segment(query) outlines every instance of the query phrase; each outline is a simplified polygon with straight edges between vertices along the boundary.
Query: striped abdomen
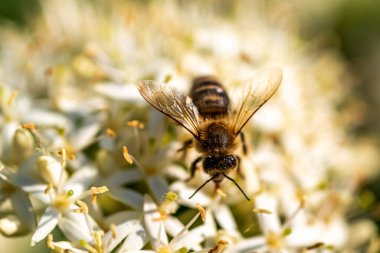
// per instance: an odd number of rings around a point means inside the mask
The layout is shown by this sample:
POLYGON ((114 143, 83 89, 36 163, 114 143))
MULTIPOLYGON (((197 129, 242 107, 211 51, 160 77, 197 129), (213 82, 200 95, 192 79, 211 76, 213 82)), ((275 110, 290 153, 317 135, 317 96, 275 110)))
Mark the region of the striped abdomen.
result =
POLYGON ((211 76, 202 76, 194 79, 193 84, 190 95, 192 99, 200 114, 203 118, 216 119, 225 117, 228 113, 230 104, 228 96, 224 88, 216 78, 211 76))

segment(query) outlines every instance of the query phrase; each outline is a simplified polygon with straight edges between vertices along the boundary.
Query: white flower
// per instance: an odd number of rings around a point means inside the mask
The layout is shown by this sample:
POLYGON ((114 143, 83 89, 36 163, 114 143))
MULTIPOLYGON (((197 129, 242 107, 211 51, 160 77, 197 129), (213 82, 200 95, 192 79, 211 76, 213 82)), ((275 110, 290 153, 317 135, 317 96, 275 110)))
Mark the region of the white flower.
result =
POLYGON ((213 229, 209 224, 205 224, 191 230, 190 229, 191 225, 195 222, 200 215, 200 213, 196 214, 186 226, 183 226, 180 221, 172 217, 166 219, 162 219, 162 215, 158 210, 157 206, 149 196, 145 196, 144 209, 145 216, 144 217, 145 224, 150 241, 154 251, 141 251, 144 252, 152 252, 165 253, 176 252, 185 247, 186 252, 191 249, 195 250, 197 252, 202 252, 200 244, 213 229), (167 235, 168 232, 174 238, 169 242, 167 235))
POLYGON ((44 157, 40 158, 39 167, 45 178, 49 180, 43 192, 32 192, 31 194, 38 198, 48 206, 40 219, 36 230, 33 235, 31 245, 35 244, 44 238, 58 225, 67 238, 71 240, 81 240, 90 241, 91 235, 89 237, 87 229, 96 226, 88 212, 83 210, 77 206, 79 201, 89 196, 94 196, 97 194, 108 191, 106 187, 100 188, 92 187, 91 190, 86 190, 93 181, 96 175, 96 171, 92 168, 83 168, 75 173, 68 179, 65 178, 65 151, 63 150, 61 165, 51 157, 44 157), (57 175, 58 173, 59 177, 54 179, 53 175, 57 175), (43 196, 43 193, 49 197, 43 196))

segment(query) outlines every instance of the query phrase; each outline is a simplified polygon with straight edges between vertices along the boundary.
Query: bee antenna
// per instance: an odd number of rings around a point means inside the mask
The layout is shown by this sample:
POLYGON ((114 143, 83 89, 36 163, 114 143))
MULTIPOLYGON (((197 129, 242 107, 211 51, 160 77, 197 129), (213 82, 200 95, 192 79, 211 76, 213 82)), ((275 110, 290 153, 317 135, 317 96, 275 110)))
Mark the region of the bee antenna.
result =
POLYGON ((218 176, 219 175, 215 175, 209 179, 200 186, 189 198, 190 199, 200 190, 208 183, 218 176))
POLYGON ((236 182, 235 180, 225 174, 223 174, 224 176, 225 177, 234 183, 241 192, 245 197, 249 202, 250 200, 249 198, 242 189, 236 182))

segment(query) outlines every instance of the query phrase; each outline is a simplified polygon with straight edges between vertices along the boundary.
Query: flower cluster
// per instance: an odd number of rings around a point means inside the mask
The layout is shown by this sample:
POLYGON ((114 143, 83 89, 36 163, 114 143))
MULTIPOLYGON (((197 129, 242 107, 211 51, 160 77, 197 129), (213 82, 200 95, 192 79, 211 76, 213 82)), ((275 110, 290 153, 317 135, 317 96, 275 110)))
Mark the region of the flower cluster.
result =
POLYGON ((374 238, 375 227, 369 219, 349 219, 359 210, 357 192, 363 182, 375 174, 378 163, 377 150, 372 140, 355 134, 351 128, 360 124, 366 105, 349 97, 353 79, 348 75, 344 64, 334 52, 317 50, 299 37, 294 7, 290 4, 260 1, 118 1, 98 2, 67 0, 40 1, 42 14, 31 21, 27 30, 21 31, 10 26, 2 26, 0 53, 0 233, 5 236, 31 235, 31 246, 43 241, 56 252, 268 252, 339 251, 352 252, 368 246, 374 238), (189 90, 192 78, 204 74, 217 75, 225 84, 234 103, 239 96, 230 84, 246 79, 259 69, 279 65, 283 70, 283 81, 275 96, 258 112, 244 129, 248 145, 248 154, 241 157, 242 177, 234 172, 230 174, 245 190, 251 201, 247 201, 233 183, 225 180, 217 192, 211 182, 189 200, 190 195, 210 176, 199 170, 189 182, 189 165, 198 155, 193 149, 184 154, 177 151, 190 136, 166 117, 147 105, 138 92, 136 84, 137 80, 152 79, 172 84, 182 91, 189 90))

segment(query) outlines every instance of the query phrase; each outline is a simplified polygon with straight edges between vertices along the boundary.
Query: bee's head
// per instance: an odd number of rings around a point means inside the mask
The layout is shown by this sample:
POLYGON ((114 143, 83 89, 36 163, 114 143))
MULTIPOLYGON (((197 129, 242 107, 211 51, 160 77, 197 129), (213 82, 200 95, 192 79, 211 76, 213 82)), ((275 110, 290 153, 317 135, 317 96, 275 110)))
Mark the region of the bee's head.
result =
POLYGON ((249 197, 245 194, 241 187, 238 185, 234 179, 226 175, 232 169, 236 167, 238 162, 238 157, 230 154, 231 155, 208 156, 203 159, 203 167, 206 173, 208 173, 211 177, 198 188, 189 198, 190 199, 201 189, 208 183, 211 181, 214 181, 217 190, 221 181, 226 178, 234 183, 248 201, 250 201, 249 197))
POLYGON ((236 167, 237 163, 236 158, 234 155, 220 155, 218 156, 207 156, 203 161, 203 167, 205 171, 206 172, 212 175, 214 174, 221 173, 226 173, 230 170, 236 167))

